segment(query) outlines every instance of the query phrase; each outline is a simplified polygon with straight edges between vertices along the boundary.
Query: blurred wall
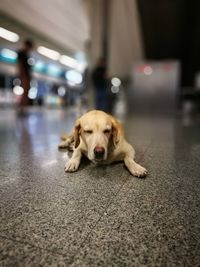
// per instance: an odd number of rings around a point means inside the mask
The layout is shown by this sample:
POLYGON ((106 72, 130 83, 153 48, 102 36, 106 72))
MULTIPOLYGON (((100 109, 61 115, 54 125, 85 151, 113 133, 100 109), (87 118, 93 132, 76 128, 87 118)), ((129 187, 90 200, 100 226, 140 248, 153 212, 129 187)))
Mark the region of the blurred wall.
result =
POLYGON ((137 0, 139 12, 141 20, 144 43, 145 57, 149 60, 161 60, 172 59, 180 61, 181 71, 181 80, 182 86, 190 87, 194 86, 196 73, 200 71, 200 18, 199 14, 200 8, 200 1, 196 0, 188 1, 190 0, 147 0, 137 0))

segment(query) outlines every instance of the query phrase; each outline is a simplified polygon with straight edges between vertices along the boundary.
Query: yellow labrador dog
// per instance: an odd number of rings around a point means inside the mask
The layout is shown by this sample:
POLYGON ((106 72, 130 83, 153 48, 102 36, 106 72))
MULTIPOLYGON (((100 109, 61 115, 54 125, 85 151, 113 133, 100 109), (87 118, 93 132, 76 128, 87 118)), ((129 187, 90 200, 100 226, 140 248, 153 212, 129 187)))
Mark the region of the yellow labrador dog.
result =
POLYGON ((108 164, 117 161, 124 161, 125 165, 132 175, 139 177, 143 177, 147 175, 147 170, 143 167, 138 164, 134 161, 135 152, 132 146, 125 140, 122 126, 118 120, 112 116, 102 111, 98 110, 93 110, 88 112, 81 117, 76 121, 75 127, 71 135, 63 137, 63 141, 60 143, 59 148, 68 148, 73 150, 72 156, 65 166, 65 172, 73 172, 77 170, 80 164, 82 154, 86 155, 88 159, 97 164, 108 164))

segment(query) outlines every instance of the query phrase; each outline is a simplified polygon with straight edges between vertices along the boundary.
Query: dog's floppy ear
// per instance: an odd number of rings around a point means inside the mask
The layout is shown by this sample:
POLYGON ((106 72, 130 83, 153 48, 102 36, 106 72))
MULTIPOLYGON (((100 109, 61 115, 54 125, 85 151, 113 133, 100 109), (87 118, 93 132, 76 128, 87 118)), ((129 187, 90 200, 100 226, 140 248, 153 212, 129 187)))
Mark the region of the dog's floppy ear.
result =
POLYGON ((117 122, 113 117, 112 120, 112 129, 113 143, 115 147, 116 147, 119 142, 120 138, 120 131, 119 126, 117 122))
POLYGON ((75 125, 74 134, 74 147, 77 148, 80 143, 80 128, 81 130, 80 120, 77 120, 75 125))

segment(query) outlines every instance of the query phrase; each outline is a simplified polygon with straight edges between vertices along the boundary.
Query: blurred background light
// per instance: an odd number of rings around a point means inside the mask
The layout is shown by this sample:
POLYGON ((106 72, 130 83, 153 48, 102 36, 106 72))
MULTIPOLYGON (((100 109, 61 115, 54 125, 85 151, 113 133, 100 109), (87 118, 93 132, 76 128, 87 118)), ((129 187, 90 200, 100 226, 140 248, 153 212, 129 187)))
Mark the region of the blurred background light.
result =
POLYGON ((61 86, 58 88, 58 94, 61 98, 62 97, 66 94, 66 90, 65 87, 61 86))
POLYGON ((34 70, 38 72, 43 72, 45 69, 45 63, 40 60, 36 61, 36 62, 34 66, 34 70))
POLYGON ((74 70, 70 70, 66 72, 65 76, 68 81, 69 82, 73 84, 81 84, 83 79, 82 74, 77 71, 74 70))
POLYGON ((83 73, 87 66, 87 63, 85 63, 81 62, 83 63, 78 63, 77 69, 78 71, 83 73))
POLYGON ((114 76, 111 80, 112 85, 118 87, 121 85, 121 80, 119 78, 115 77, 114 76))
POLYGON ((87 62, 86 54, 80 51, 76 53, 75 56, 75 57, 78 62, 77 70, 81 72, 85 72, 84 71, 87 67, 88 63, 87 62))
POLYGON ((21 80, 19 78, 15 78, 13 81, 13 85, 16 86, 18 85, 19 87, 21 84, 21 80))
POLYGON ((33 79, 32 79, 30 83, 30 87, 37 87, 38 85, 38 84, 37 80, 33 79))
POLYGON ((18 34, 17 34, 2 27, 0 27, 0 37, 5 39, 11 42, 16 42, 20 39, 18 34))
POLYGON ((35 59, 32 57, 31 56, 28 60, 28 64, 32 66, 35 64, 35 59))
POLYGON ((168 72, 173 70, 173 66, 170 64, 165 64, 163 67, 164 71, 168 72))
POLYGON ((62 55, 59 60, 62 64, 72 68, 77 68, 78 66, 78 61, 73 58, 70 57, 65 55, 62 55))
POLYGON ((112 86, 111 88, 111 92, 115 94, 117 94, 119 91, 119 87, 117 86, 112 86))
POLYGON ((80 72, 83 72, 87 66, 87 63, 85 61, 79 60, 77 58, 77 60, 71 57, 64 55, 62 55, 59 60, 61 64, 62 64, 71 68, 75 69, 80 72))
POLYGON ((60 97, 58 96, 49 94, 49 95, 46 96, 45 101, 48 106, 56 106, 60 105, 61 101, 60 97))
POLYGON ((14 85, 13 92, 14 94, 19 96, 23 94, 24 93, 24 89, 20 86, 16 85, 15 87, 14 85))
POLYGON ((76 83, 71 81, 67 81, 67 84, 72 87, 73 87, 77 84, 76 83))
POLYGON ((144 74, 147 75, 151 75, 153 71, 152 67, 150 66, 145 66, 144 69, 144 74))
POLYGON ((61 74, 61 70, 60 67, 57 66, 53 64, 49 64, 47 67, 47 74, 51 75, 55 77, 57 77, 61 74))
POLYGON ((13 62, 15 62, 17 58, 17 53, 14 51, 10 49, 4 48, 1 50, 1 56, 6 60, 13 62))
POLYGON ((136 65, 135 71, 139 73, 142 73, 143 75, 144 71, 145 65, 138 64, 140 65, 136 65))
POLYGON ((76 52, 75 56, 76 60, 78 60, 80 62, 86 62, 86 57, 85 53, 84 53, 80 51, 78 52, 76 52))
POLYGON ((43 46, 39 46, 37 49, 38 53, 44 56, 56 61, 57 60, 59 59, 60 55, 60 53, 54 50, 47 48, 43 46))
POLYGON ((37 88, 36 87, 32 87, 29 89, 28 96, 30 99, 36 99, 37 95, 37 88))

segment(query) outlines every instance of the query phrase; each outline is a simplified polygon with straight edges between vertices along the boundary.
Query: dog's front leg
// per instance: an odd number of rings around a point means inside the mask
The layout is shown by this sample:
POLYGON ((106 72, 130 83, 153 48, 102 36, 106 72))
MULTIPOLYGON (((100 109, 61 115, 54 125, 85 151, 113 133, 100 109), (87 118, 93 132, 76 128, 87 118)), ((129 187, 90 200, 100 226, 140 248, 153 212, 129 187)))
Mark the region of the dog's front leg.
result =
POLYGON ((124 160, 125 165, 133 176, 140 177, 145 177, 147 174, 147 170, 143 167, 134 161, 132 157, 126 156, 124 160))
POLYGON ((65 172, 75 172, 78 168, 80 164, 82 153, 80 149, 81 148, 76 148, 73 153, 72 156, 68 162, 66 163, 65 168, 65 172))
POLYGON ((147 174, 147 170, 143 167, 134 161, 134 159, 128 155, 124 158, 124 161, 125 165, 133 176, 140 177, 145 177, 147 174))
POLYGON ((132 175, 138 177, 145 177, 147 174, 147 170, 143 167, 134 161, 135 155, 135 151, 131 145, 129 143, 125 142, 124 147, 124 158, 123 158, 125 165, 132 175))

